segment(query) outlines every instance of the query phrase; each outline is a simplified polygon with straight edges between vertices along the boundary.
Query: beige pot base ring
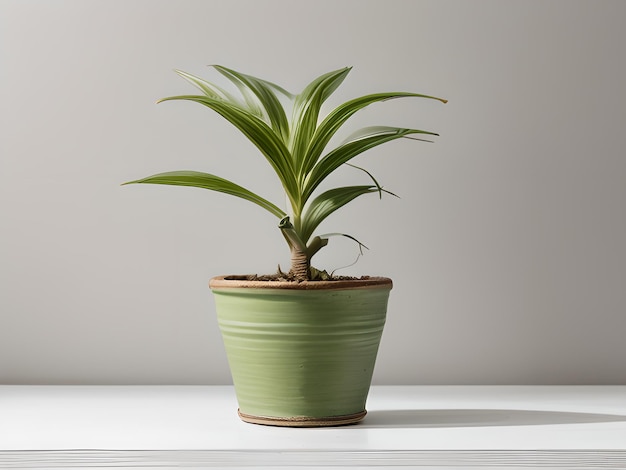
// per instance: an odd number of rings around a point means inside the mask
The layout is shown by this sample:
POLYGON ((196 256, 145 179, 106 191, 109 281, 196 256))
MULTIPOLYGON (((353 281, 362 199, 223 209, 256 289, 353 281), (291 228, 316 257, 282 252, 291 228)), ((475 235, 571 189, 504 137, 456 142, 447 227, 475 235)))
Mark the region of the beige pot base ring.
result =
POLYGON ((365 417, 367 411, 363 411, 355 414, 336 416, 315 418, 307 417, 271 417, 248 415, 238 410, 238 415, 243 421, 254 424, 289 427, 310 427, 333 426, 338 426, 352 424, 359 422, 365 417))

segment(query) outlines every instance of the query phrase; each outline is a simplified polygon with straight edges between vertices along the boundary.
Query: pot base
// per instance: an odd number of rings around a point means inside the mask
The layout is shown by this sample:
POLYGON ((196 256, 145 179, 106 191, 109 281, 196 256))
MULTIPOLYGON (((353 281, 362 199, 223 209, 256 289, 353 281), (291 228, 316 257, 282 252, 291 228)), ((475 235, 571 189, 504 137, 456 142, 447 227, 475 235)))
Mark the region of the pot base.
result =
POLYGON ((287 427, 319 427, 338 426, 354 424, 362 420, 366 416, 367 410, 355 414, 317 418, 305 417, 271 417, 248 415, 238 410, 238 415, 243 421, 248 423, 265 425, 287 427))

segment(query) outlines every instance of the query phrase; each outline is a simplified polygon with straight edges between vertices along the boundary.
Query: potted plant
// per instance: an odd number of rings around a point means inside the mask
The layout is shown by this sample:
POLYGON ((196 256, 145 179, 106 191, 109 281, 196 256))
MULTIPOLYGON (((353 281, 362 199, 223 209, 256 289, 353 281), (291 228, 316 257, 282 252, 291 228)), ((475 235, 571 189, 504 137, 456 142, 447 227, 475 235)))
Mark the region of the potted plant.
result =
POLYGON ((393 281, 383 277, 346 278, 333 276, 310 265, 312 257, 328 243, 328 236, 314 234, 320 223, 337 210, 361 195, 388 193, 369 172, 361 168, 369 183, 319 191, 320 186, 328 176, 344 165, 352 165, 352 159, 370 148, 401 138, 438 134, 416 129, 392 127, 370 127, 359 130, 337 147, 328 149, 330 140, 349 118, 368 105, 396 98, 415 97, 444 100, 430 96, 406 92, 377 93, 359 97, 341 104, 324 117, 320 115, 322 105, 344 80, 351 69, 345 68, 327 73, 315 79, 299 95, 293 95, 278 85, 216 64, 215 69, 236 86, 240 96, 203 79, 181 71, 175 71, 200 90, 201 94, 174 96, 160 101, 187 100, 201 104, 217 112, 238 129, 255 145, 275 171, 286 195, 288 208, 284 208, 233 182, 214 175, 195 171, 177 171, 158 174, 124 184, 143 183, 199 187, 236 196, 258 205, 278 219, 278 228, 291 252, 291 267, 287 273, 280 270, 274 275, 235 275, 214 277, 209 284, 215 297, 218 318, 238 400, 240 417, 246 422, 288 426, 322 426, 355 423, 365 416, 365 405, 386 314, 387 300, 393 281))

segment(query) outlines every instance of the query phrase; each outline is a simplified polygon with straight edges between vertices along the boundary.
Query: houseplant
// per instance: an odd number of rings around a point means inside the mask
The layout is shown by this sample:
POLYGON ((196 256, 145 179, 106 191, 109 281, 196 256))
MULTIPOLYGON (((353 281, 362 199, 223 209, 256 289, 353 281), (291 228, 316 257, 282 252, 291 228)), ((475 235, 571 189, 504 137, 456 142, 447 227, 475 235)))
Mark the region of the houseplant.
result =
POLYGON ((387 300, 392 284, 390 279, 381 277, 337 278, 311 265, 311 258, 328 243, 328 236, 314 234, 319 224, 338 209, 362 195, 388 193, 369 172, 361 168, 370 184, 334 188, 319 192, 319 185, 335 171, 366 150, 396 139, 438 134, 416 129, 378 126, 361 129, 335 148, 327 149, 331 139, 346 121, 358 111, 373 103, 404 97, 419 97, 447 101, 436 97, 406 92, 377 93, 359 97, 341 104, 323 118, 320 114, 322 105, 344 80, 351 68, 338 69, 316 78, 299 95, 293 95, 278 85, 216 64, 215 69, 237 87, 240 97, 211 82, 181 71, 176 72, 200 90, 201 94, 173 96, 162 100, 186 100, 196 102, 214 110, 242 132, 259 150, 274 170, 286 194, 288 210, 233 182, 214 175, 195 171, 177 171, 158 174, 124 184, 139 183, 191 186, 229 194, 252 202, 279 219, 278 227, 291 253, 290 271, 266 276, 222 276, 211 279, 210 286, 215 296, 218 318, 239 403, 239 416, 247 422, 291 426, 314 426, 346 424, 358 421, 365 415, 365 404, 386 313, 387 300), (290 119, 285 101, 292 106, 290 119))

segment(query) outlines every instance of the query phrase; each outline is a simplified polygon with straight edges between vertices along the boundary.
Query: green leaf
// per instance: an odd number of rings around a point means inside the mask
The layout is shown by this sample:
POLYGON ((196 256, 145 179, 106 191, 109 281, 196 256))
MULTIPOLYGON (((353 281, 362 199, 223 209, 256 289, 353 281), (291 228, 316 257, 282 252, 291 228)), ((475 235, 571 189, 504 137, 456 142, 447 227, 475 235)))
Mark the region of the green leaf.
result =
POLYGON ((165 98, 159 101, 178 100, 187 100, 200 103, 214 110, 236 127, 260 150, 274 169, 291 201, 299 204, 299 192, 289 152, 280 138, 264 121, 247 111, 231 103, 211 98, 207 96, 191 95, 183 95, 165 98))
POLYGON ((254 203, 264 208, 277 217, 282 218, 286 215, 284 211, 262 197, 228 180, 211 174, 193 171, 176 171, 157 174, 141 179, 128 182, 123 184, 157 184, 196 187, 224 193, 244 199, 254 203))
POLYGON ((321 182, 341 166, 349 161, 356 156, 367 150, 390 141, 414 134, 438 135, 436 133, 420 130, 378 126, 365 128, 352 135, 347 141, 324 156, 315 166, 310 172, 303 191, 303 201, 306 201, 321 182))
MULTIPOLYGON (((363 168, 352 164, 346 163, 346 165, 359 170, 362 171, 368 175, 373 182, 376 187, 379 194, 379 198, 382 199, 382 195, 383 189, 376 179, 370 172, 363 168)), ((390 192, 385 190, 385 192, 393 196, 398 197, 396 194, 390 192)))
POLYGON ((222 99, 241 106, 241 103, 230 94, 220 87, 194 75, 179 70, 175 70, 176 73, 195 86, 203 92, 207 96, 214 99, 222 99))
POLYGON ((362 96, 346 102, 334 109, 320 124, 311 140, 312 144, 307 151, 302 168, 303 172, 309 172, 316 163, 330 140, 341 126, 353 115, 358 111, 373 103, 399 98, 414 97, 433 99, 446 103, 447 100, 427 95, 404 92, 390 92, 388 93, 379 93, 362 96))
POLYGON ((435 136, 440 135, 433 132, 420 130, 410 129, 388 126, 369 126, 371 127, 362 128, 349 135, 342 143, 342 145, 347 143, 359 141, 369 137, 400 134, 405 131, 409 131, 409 134, 404 133, 398 137, 403 137, 410 134, 423 134, 435 136))
POLYGON ((300 176, 304 175, 301 171, 307 151, 310 146, 318 124, 319 114, 323 103, 339 86, 343 81, 351 69, 347 67, 320 76, 310 83, 295 99, 293 115, 291 142, 290 149, 296 162, 296 167, 300 176))
POLYGON ((327 217, 335 211, 359 196, 369 193, 378 193, 378 188, 373 185, 362 185, 360 186, 352 186, 336 188, 326 191, 315 198, 311 203, 302 219, 302 227, 300 233, 300 238, 306 243, 320 223, 327 217))
POLYGON ((340 236, 345 237, 355 242, 359 247, 360 254, 364 254, 363 253, 362 249, 364 248, 368 250, 370 249, 364 244, 354 237, 348 234, 342 233, 328 233, 320 235, 320 237, 327 238, 334 236, 340 236))
POLYGON ((283 142, 287 143, 289 136, 289 125, 284 108, 280 101, 273 90, 277 90, 289 98, 293 97, 293 95, 277 85, 267 81, 249 75, 243 74, 228 68, 218 65, 212 66, 229 79, 250 99, 251 94, 255 95, 267 116, 272 127, 282 138, 283 142))
POLYGON ((266 120, 266 115, 265 113, 253 92, 243 83, 236 76, 227 74, 225 71, 221 71, 217 66, 213 66, 219 71, 229 79, 239 90, 243 98, 245 103, 244 107, 247 111, 261 119, 266 120))

